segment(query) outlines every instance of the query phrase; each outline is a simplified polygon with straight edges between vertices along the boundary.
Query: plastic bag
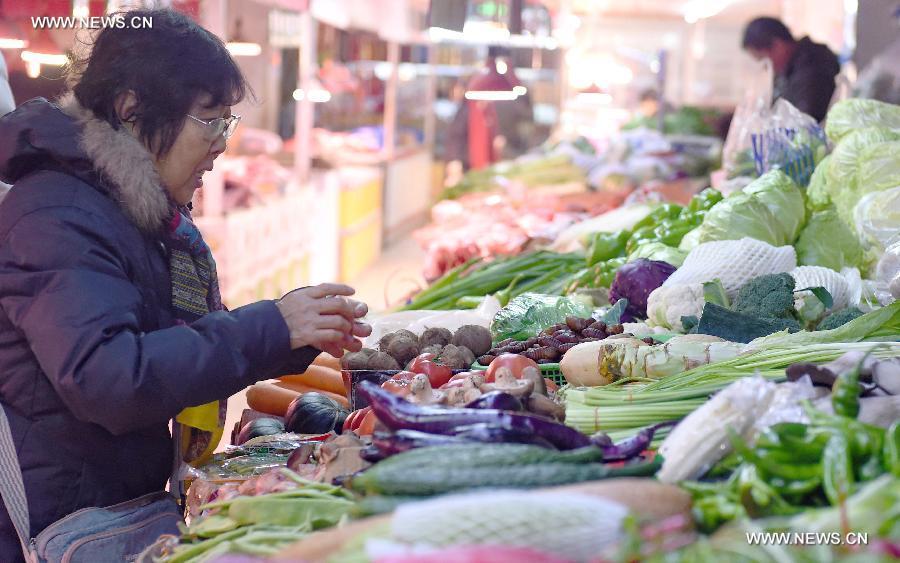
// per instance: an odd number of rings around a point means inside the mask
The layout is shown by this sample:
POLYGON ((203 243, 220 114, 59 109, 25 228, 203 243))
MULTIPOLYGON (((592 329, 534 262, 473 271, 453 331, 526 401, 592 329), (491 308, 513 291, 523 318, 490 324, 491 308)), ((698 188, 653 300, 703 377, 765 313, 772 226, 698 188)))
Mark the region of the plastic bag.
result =
POLYGON ((886 249, 884 254, 877 265, 875 279, 875 290, 878 301, 884 305, 888 304, 893 301, 900 298, 900 234, 899 234, 886 249))
POLYGON ((811 116, 805 114, 783 99, 779 99, 770 110, 766 109, 758 113, 748 122, 754 161, 757 173, 761 175, 775 168, 781 169, 799 185, 804 187, 808 185, 816 165, 826 156, 828 148, 825 132, 811 116))
POLYGON ((592 300, 587 296, 576 296, 565 297, 530 293, 526 293, 513 298, 508 305, 499 311, 494 318, 490 328, 495 341, 500 341, 511 338, 518 340, 524 340, 537 335, 544 329, 555 324, 564 322, 566 317, 571 315, 583 318, 589 317, 593 310, 592 300))
POLYGON ((755 73, 746 81, 743 100, 736 107, 723 150, 723 166, 729 179, 748 176, 753 177, 757 175, 752 156, 751 122, 755 120, 755 116, 761 112, 766 111, 771 106, 772 98, 773 72, 770 61, 766 60, 761 63, 757 73, 755 73))

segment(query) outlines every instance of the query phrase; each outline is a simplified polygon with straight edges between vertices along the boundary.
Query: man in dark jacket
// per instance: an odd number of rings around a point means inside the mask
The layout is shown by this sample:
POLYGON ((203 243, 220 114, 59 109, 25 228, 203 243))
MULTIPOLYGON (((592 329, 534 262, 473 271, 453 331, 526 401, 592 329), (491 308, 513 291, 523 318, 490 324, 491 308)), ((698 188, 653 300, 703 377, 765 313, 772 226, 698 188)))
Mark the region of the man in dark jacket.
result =
POLYGON ((775 73, 773 99, 784 98, 800 110, 819 121, 825 118, 835 87, 835 78, 840 71, 840 67, 837 57, 825 45, 813 42, 808 36, 796 41, 788 29, 780 20, 768 17, 761 17, 749 22, 744 31, 742 45, 745 50, 758 60, 767 59, 771 61, 775 73))

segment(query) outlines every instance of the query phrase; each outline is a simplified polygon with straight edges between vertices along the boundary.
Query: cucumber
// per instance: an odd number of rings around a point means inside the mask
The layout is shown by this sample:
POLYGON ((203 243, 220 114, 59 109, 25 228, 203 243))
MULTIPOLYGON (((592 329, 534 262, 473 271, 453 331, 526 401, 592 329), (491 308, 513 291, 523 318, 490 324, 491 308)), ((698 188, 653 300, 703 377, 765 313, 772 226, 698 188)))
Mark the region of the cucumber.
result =
POLYGON ((586 463, 603 461, 603 453, 600 448, 592 446, 566 451, 558 451, 538 446, 519 444, 488 444, 478 443, 427 447, 414 449, 391 457, 378 463, 376 468, 388 468, 397 467, 409 471, 424 467, 440 466, 449 463, 455 468, 527 465, 539 463, 586 463))
POLYGON ((492 466, 470 467, 458 467, 452 458, 446 458, 443 464, 417 468, 411 471, 403 466, 382 467, 378 465, 352 479, 351 486, 354 490, 370 494, 416 496, 434 495, 475 488, 528 488, 558 485, 618 477, 651 476, 659 469, 660 461, 614 468, 600 463, 575 464, 571 463, 540 463, 507 467, 492 466))

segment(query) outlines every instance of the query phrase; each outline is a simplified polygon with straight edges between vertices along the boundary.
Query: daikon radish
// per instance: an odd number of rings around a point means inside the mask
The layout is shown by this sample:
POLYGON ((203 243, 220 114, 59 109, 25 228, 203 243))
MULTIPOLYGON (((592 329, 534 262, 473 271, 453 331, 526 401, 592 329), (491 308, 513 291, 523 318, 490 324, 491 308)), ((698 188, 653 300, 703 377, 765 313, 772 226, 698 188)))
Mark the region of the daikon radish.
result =
POLYGON ((284 376, 278 379, 282 381, 300 384, 319 389, 343 396, 347 394, 340 371, 325 367, 316 365, 311 365, 304 373, 300 374, 284 376))

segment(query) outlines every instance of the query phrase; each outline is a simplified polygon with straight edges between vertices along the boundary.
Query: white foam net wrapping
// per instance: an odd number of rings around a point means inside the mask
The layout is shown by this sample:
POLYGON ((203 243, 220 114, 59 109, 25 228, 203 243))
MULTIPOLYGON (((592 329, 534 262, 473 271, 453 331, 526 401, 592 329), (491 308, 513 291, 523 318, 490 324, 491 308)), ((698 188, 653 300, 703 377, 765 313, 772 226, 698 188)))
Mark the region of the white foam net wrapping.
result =
POLYGON ((450 546, 455 545, 501 545, 532 548, 578 561, 586 561, 616 541, 620 534, 627 509, 622 505, 602 498, 566 493, 531 494, 518 491, 498 491, 454 495, 423 502, 404 504, 394 514, 391 525, 391 539, 410 545, 450 546))
POLYGON ((663 286, 670 286, 680 284, 701 283, 719 279, 730 297, 734 297, 740 287, 750 280, 763 275, 794 271, 797 265, 796 253, 792 246, 775 247, 767 243, 751 238, 743 238, 735 241, 714 241, 701 244, 689 253, 682 266, 665 281, 663 286))

